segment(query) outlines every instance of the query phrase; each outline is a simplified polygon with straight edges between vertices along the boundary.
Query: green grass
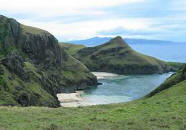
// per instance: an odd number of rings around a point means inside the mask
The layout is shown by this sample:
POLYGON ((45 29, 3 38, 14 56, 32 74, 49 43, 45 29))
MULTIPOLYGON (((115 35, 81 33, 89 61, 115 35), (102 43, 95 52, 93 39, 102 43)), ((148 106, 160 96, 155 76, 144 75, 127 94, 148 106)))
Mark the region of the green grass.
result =
POLYGON ((75 54, 73 56, 82 62, 92 71, 100 71, 111 72, 121 74, 144 74, 161 73, 167 71, 168 67, 166 63, 153 57, 147 56, 142 54, 135 51, 123 41, 121 37, 117 37, 104 44, 94 47, 87 47, 80 50, 75 54))
POLYGON ((103 130, 107 129, 114 130, 132 129, 141 130, 157 129, 178 130, 182 130, 186 129, 186 85, 186 81, 185 81, 173 87, 167 91, 164 91, 150 98, 144 99, 127 103, 95 106, 88 107, 72 108, 55 108, 33 107, 29 107, 25 108, 21 107, 0 107, 0 127, 6 129, 53 129, 76 130, 103 130))
POLYGON ((88 85, 95 85, 97 81, 95 76, 79 61, 74 58, 60 48, 56 39, 53 35, 41 29, 29 26, 24 25, 17 22, 16 20, 8 18, 4 16, 0 16, 0 63, 0 106, 4 105, 8 105, 29 106, 38 106, 59 107, 59 101, 57 100, 56 93, 63 91, 70 91, 77 90, 79 86, 88 87, 88 85), (43 49, 39 52, 37 48, 43 49))
POLYGON ((37 34, 48 33, 47 31, 34 27, 28 26, 21 24, 21 29, 22 27, 23 34, 26 33, 36 34, 37 36, 37 34))
POLYGON ((185 80, 186 79, 185 75, 186 71, 186 66, 185 66, 181 68, 178 72, 174 74, 170 77, 156 89, 147 96, 152 96, 158 93, 171 87, 174 85, 176 85, 181 82, 185 80))
MULTIPOLYGON (((115 104, 103 105, 91 106, 87 107, 69 108, 58 108, 36 107, 0 107, 0 129, 13 129, 22 130, 29 129, 27 130, 38 129, 42 129, 77 130, 117 130, 124 130, 126 129, 137 130, 185 130, 186 128, 186 81, 185 79, 157 93, 153 97, 144 98, 134 101, 126 103, 115 104)), ((169 78, 166 82, 172 82, 169 78)), ((170 79, 174 79, 175 75, 174 77, 170 79)))
POLYGON ((62 42, 58 44, 65 49, 70 55, 74 55, 75 54, 80 50, 86 47, 83 45, 78 44, 64 43, 63 44, 62 42))
POLYGON ((17 75, 9 71, 3 66, 1 66, 4 72, 0 79, 0 106, 5 105, 15 105, 22 106, 20 105, 27 106, 31 105, 42 106, 54 106, 54 107, 58 106, 56 99, 44 89, 43 88, 41 84, 38 80, 40 75, 37 73, 35 69, 36 69, 33 65, 27 62, 25 64, 25 69, 29 74, 30 80, 28 81, 24 81, 17 75), (18 102, 20 101, 22 96, 26 96, 27 103, 22 104, 18 102))

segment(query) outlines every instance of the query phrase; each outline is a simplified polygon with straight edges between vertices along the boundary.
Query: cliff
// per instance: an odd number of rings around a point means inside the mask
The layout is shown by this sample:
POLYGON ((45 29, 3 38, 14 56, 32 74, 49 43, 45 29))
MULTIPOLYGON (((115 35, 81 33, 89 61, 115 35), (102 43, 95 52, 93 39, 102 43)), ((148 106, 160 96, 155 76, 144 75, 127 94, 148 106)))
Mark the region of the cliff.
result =
POLYGON ((97 84, 97 79, 82 63, 66 53, 64 49, 60 47, 56 38, 48 32, 40 29, 20 24, 16 20, 8 18, 4 16, 0 16, 0 97, 0 105, 13 105, 32 106, 30 105, 56 107, 60 105, 57 99, 56 94, 60 92, 71 92, 80 89, 84 89, 90 86, 97 84))

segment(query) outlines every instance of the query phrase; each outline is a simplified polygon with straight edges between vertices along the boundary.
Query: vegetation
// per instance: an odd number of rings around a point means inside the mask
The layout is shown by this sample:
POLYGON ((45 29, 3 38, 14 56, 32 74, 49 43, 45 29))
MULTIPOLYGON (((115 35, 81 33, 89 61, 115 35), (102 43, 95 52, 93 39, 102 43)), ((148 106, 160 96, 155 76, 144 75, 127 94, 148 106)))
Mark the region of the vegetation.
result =
MULTIPOLYGON (((186 67, 185 67, 172 76, 155 90, 144 98, 134 101, 126 103, 103 105, 74 108, 47 108, 50 107, 59 107, 59 102, 56 96, 57 92, 73 91, 77 89, 85 89, 88 85, 97 84, 96 79, 82 63, 65 52, 63 47, 59 47, 57 40, 52 35, 45 31, 26 26, 21 25, 15 20, 0 16, 0 107, 0 129, 31 129, 64 129, 73 130, 108 129, 113 130, 118 129, 140 129, 144 130, 155 129, 174 129, 186 130, 186 113, 185 109, 186 103, 186 67), (34 106, 47 106, 45 107, 32 107, 34 106), (19 107, 21 106, 31 106, 29 107, 19 107)), ((126 44, 124 44, 120 37, 118 37, 105 44, 92 48, 74 49, 71 53, 76 53, 75 55, 89 66, 93 70, 95 69, 120 73, 145 73, 163 72, 167 68, 167 64, 157 59, 140 54, 134 51, 126 44), (125 71, 123 67, 130 71, 125 71), (120 68, 117 72, 116 69, 120 68)), ((172 62, 171 66, 175 66, 172 62)))
MULTIPOLYGON (((178 72, 174 74, 169 78, 162 84, 156 89, 147 96, 152 96, 158 93, 171 87, 180 83, 182 84, 182 83, 181 82, 185 80, 186 80, 186 65, 183 65, 185 66, 181 68, 178 72)), ((183 82, 183 86, 184 84, 183 82)))
POLYGON ((59 45, 65 49, 70 55, 74 55, 75 54, 80 50, 84 48, 85 48, 85 46, 80 44, 76 44, 66 43, 61 43, 63 42, 59 43, 59 45))
POLYGON ((19 23, 15 20, 0 15, 0 106, 5 106, 9 105, 14 106, 38 106, 59 107, 60 105, 57 99, 56 94, 62 92, 72 92, 78 89, 84 89, 92 85, 97 85, 97 79, 82 63, 71 56, 61 47, 59 46, 58 42, 55 37, 48 32, 40 29, 28 26, 23 25, 19 23))
POLYGON ((121 74, 144 74, 161 73, 166 72, 170 69, 166 63, 155 58, 141 54, 135 51, 126 44, 121 37, 117 37, 104 44, 94 47, 90 47, 84 48, 80 50, 75 54, 73 56, 78 59, 82 62, 92 71, 98 71, 111 72, 121 74))
MULTIPOLYGON (((170 86, 166 89, 157 93, 153 96, 126 103, 102 105, 74 108, 57 108, 35 107, 26 107, 28 108, 20 107, 0 107, 0 119, 1 117, 0 126, 3 129, 50 129, 87 130, 100 130, 105 129, 116 130, 114 129, 121 130, 126 129, 147 130, 151 129, 184 130, 186 129, 186 113, 185 109, 186 103, 186 77, 185 79, 175 84, 170 86)), ((164 84, 169 82, 170 80, 169 78, 164 84)), ((178 74, 182 71, 179 71, 178 73, 178 74)))
POLYGON ((175 72, 182 68, 184 65, 184 63, 172 62, 167 62, 167 64, 171 69, 171 71, 175 72))

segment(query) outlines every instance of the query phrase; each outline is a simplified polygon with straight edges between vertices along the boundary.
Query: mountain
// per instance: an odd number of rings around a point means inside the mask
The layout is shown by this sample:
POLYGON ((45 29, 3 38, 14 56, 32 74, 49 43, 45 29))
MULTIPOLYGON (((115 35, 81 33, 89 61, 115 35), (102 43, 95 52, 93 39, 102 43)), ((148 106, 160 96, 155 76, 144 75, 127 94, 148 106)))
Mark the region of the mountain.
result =
MULTIPOLYGON (((93 38, 81 40, 68 41, 67 43, 80 44, 82 44, 89 47, 100 45, 107 42, 113 38, 111 37, 93 37, 93 38)), ((129 45, 132 44, 179 44, 179 42, 166 41, 160 40, 154 40, 140 39, 126 38, 124 39, 129 45)))
POLYGON ((98 46, 92 47, 88 47, 81 49, 74 55, 73 56, 78 59, 82 62, 92 71, 98 71, 111 72, 119 74, 146 74, 161 73, 169 71, 169 66, 164 62, 152 57, 141 54, 133 50, 122 38, 118 36, 118 37, 112 39, 108 42, 104 44, 98 46))
POLYGON ((84 89, 91 85, 96 85, 97 81, 96 77, 79 61, 66 53, 64 48, 60 47, 57 40, 53 35, 46 31, 36 28, 24 25, 17 22, 16 20, 0 15, 0 105, 6 105, 37 106, 43 106, 56 107, 60 106, 59 102, 57 99, 56 94, 62 92, 72 92, 79 89, 84 89))
POLYGON ((96 46, 104 43, 110 40, 111 39, 113 38, 111 37, 93 37, 93 38, 81 40, 67 41, 67 43, 80 44, 82 44, 86 46, 96 46))

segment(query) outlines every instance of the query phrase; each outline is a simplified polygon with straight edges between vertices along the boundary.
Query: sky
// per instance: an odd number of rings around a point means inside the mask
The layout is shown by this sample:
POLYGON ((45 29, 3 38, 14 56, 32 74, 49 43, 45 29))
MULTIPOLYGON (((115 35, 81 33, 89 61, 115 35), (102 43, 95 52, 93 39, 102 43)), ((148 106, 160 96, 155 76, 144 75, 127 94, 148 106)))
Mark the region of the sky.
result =
POLYGON ((11 2, 7 0, 0 0, 0 14, 9 17, 14 18, 18 21, 24 24, 31 26, 37 27, 48 31, 54 35, 60 41, 66 41, 84 39, 93 37, 98 36, 104 37, 117 36, 119 35, 125 38, 137 38, 150 39, 165 40, 182 42, 186 42, 186 0, 12 0, 11 2))

